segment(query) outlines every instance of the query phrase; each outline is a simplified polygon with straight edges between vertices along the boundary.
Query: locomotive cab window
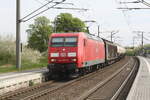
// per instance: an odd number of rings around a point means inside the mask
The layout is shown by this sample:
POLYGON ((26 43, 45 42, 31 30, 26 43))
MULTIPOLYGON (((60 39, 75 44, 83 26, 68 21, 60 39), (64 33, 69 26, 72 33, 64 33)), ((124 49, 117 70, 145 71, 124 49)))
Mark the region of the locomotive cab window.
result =
POLYGON ((51 45, 53 47, 76 47, 77 45, 77 37, 54 37, 56 38, 52 38, 51 45))
POLYGON ((64 38, 58 37, 56 38, 52 38, 51 45, 53 47, 62 47, 64 43, 64 38))
POLYGON ((71 47, 69 46, 73 47, 77 46, 77 38, 75 37, 67 37, 66 39, 65 37, 65 41, 64 44, 65 42, 64 46, 69 47, 71 47))

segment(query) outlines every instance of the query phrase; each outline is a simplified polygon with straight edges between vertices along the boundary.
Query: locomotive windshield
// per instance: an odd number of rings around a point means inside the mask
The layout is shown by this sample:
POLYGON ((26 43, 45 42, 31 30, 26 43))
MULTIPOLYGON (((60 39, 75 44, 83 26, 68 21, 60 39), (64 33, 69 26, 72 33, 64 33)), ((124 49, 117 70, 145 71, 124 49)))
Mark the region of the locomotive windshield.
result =
POLYGON ((54 47, 76 47, 77 45, 77 37, 53 37, 51 42, 51 46, 54 47))

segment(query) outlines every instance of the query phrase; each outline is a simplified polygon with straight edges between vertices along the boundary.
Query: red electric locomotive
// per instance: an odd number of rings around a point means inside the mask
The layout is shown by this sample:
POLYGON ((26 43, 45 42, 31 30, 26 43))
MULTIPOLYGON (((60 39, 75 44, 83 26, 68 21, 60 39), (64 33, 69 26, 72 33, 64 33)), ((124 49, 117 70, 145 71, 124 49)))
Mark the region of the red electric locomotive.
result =
POLYGON ((102 64, 104 64, 106 59, 105 58, 106 54, 105 53, 105 46, 106 46, 103 40, 100 38, 88 34, 86 33, 80 32, 78 33, 53 33, 50 37, 48 51, 48 58, 49 62, 48 66, 49 72, 51 75, 62 75, 67 74, 67 76, 71 76, 72 77, 77 76, 88 71, 90 71, 95 68, 97 68, 102 64))

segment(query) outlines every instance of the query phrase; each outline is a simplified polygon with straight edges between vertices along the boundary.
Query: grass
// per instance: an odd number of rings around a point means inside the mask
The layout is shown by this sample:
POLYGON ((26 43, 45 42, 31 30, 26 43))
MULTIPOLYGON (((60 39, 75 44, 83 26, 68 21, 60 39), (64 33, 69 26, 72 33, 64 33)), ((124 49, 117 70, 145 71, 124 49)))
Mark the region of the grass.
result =
MULTIPOLYGON (((15 48, 15 42, 12 38, 11 36, 10 39, 7 35, 7 38, 0 38, 0 73, 13 72, 19 71, 18 70, 15 65, 16 60, 15 57, 16 59, 15 48)), ((21 54, 21 66, 22 66, 20 70, 27 70, 39 68, 46 67, 47 65, 47 53, 44 53, 42 54, 39 52, 30 48, 28 48, 25 46, 23 46, 23 52, 21 54)))
POLYGON ((16 67, 12 65, 13 66, 7 67, 2 67, 4 66, 6 65, 3 65, 3 66, 0 66, 0 73, 11 72, 17 71, 16 67))
POLYGON ((21 68, 22 69, 18 70, 15 65, 9 64, 5 64, 0 66, 0 73, 13 72, 21 71, 34 69, 46 67, 47 65, 47 59, 46 58, 48 57, 44 57, 38 60, 41 60, 37 63, 27 62, 26 61, 22 62, 21 67, 21 68))
POLYGON ((8 67, 2 67, 6 65, 0 66, 0 73, 13 72, 21 71, 25 70, 29 70, 39 68, 46 67, 47 64, 44 64, 40 63, 42 64, 38 64, 34 63, 36 64, 30 63, 32 64, 28 63, 25 64, 23 64, 20 70, 17 69, 15 65, 12 65, 8 67))

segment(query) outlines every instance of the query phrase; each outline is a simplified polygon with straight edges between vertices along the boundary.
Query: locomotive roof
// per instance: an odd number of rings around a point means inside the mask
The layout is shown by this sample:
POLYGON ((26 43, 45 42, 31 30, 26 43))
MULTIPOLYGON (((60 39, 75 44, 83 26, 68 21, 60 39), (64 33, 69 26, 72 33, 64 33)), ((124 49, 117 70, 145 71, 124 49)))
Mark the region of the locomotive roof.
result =
POLYGON ((103 41, 102 38, 98 37, 93 34, 86 33, 85 35, 90 39, 93 39, 99 41, 103 41))
POLYGON ((83 34, 87 36, 87 38, 99 41, 103 41, 102 38, 98 37, 93 34, 86 33, 82 32, 70 32, 68 33, 54 33, 51 35, 55 35, 53 36, 60 34, 58 35, 65 34, 77 34, 75 35, 79 34, 83 34))
POLYGON ((66 32, 64 33, 52 33, 55 34, 71 34, 69 33, 74 34, 84 33, 82 32, 66 32))

